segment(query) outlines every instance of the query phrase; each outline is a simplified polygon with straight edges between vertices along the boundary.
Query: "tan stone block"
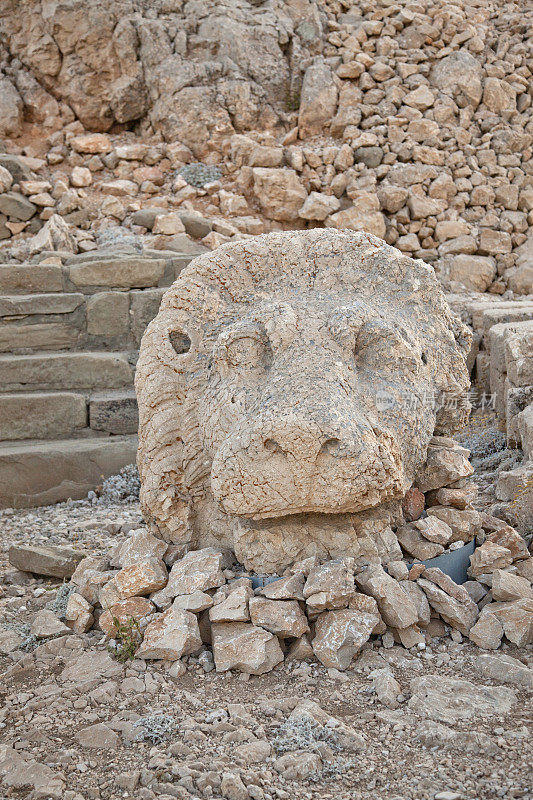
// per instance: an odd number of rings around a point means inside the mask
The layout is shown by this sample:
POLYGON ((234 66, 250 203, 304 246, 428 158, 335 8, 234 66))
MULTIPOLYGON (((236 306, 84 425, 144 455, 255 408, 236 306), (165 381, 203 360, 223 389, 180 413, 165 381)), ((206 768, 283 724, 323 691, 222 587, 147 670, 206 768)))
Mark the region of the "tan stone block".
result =
POLYGON ((431 198, 429 197, 412 193, 409 197, 407 203, 412 219, 416 220, 420 219, 424 219, 429 216, 436 216, 445 210, 447 204, 445 200, 431 198))
POLYGON ((157 286, 165 271, 165 261, 161 259, 156 259, 132 256, 112 259, 103 259, 71 264, 69 268, 69 277, 73 284, 79 287, 86 287, 101 286, 123 288, 139 288, 157 286))
POLYGON ((506 232, 494 230, 490 228, 482 228, 480 233, 479 252, 482 255, 489 255, 510 253, 512 249, 512 242, 510 234, 506 232))
POLYGON ((97 439, 81 439, 11 443, 0 447, 0 507, 22 507, 46 505, 66 500, 86 498, 89 491, 94 490, 107 476, 117 474, 121 468, 136 462, 137 438, 132 436, 97 439))
POLYGON ((522 599, 533 599, 533 589, 529 580, 523 577, 501 570, 494 570, 492 577, 491 593, 495 601, 510 601, 522 599))
POLYGON ((208 589, 217 588, 226 582, 222 569, 222 555, 213 548, 209 547, 187 553, 184 558, 174 564, 169 575, 169 582, 167 588, 168 594, 174 597, 179 595, 188 594, 196 590, 204 591, 208 589))
POLYGON ((177 660, 183 656, 198 651, 202 645, 197 619, 194 614, 172 607, 148 624, 144 636, 143 641, 136 654, 136 658, 177 660))
POLYGON ((464 254, 454 255, 449 271, 449 276, 450 280, 458 282, 472 291, 485 292, 492 283, 496 276, 496 265, 494 259, 490 257, 478 256, 464 254))
POLYGON ((533 642, 533 600, 529 599, 521 599, 510 602, 496 602, 485 606, 484 611, 494 614, 498 619, 502 625, 506 638, 519 647, 524 647, 533 642))
POLYGON ((175 598, 172 605, 177 608, 197 614, 212 607, 213 603, 213 598, 207 593, 198 590, 187 595, 182 595, 175 598))
POLYGON ((159 234, 172 235, 185 232, 185 227, 180 217, 178 212, 172 212, 170 213, 166 213, 156 216, 152 230, 153 234, 159 234))
POLYGON ((386 624, 398 628, 403 628, 413 624, 418 620, 418 614, 414 603, 402 590, 400 583, 386 573, 381 566, 372 566, 355 576, 356 583, 364 593, 369 594, 376 599, 381 616, 386 624))
POLYGON ((514 528, 504 523, 496 530, 491 532, 487 536, 487 541, 494 543, 509 550, 512 556, 513 562, 522 563, 522 559, 530 560, 530 554, 525 540, 514 528))
POLYGON ((101 292, 90 297, 87 302, 87 332, 91 335, 113 337, 127 337, 129 330, 129 294, 122 292, 101 292))
POLYGON ((448 446, 440 441, 440 437, 434 437, 429 446, 425 464, 418 473, 415 480, 417 486, 423 493, 444 487, 462 478, 469 477, 474 470, 468 459, 468 451, 457 445, 448 446))
POLYGON ((68 314, 79 308, 85 302, 85 296, 80 293, 42 293, 38 294, 23 294, 0 297, 0 317, 4 317, 24 315, 35 315, 68 314))
POLYGON ((450 540, 450 544, 459 541, 469 542, 481 531, 481 519, 480 515, 477 511, 468 509, 460 510, 454 508, 437 506, 433 506, 427 510, 428 516, 433 516, 446 523, 453 530, 453 535, 450 540))
POLYGON ((303 572, 296 572, 296 573, 271 582, 260 589, 259 594, 270 599, 281 600, 287 600, 291 599, 298 600, 304 600, 303 592, 305 579, 303 572))
POLYGON ((133 597, 122 600, 108 608, 100 617, 98 622, 99 626, 105 634, 111 638, 115 637, 117 633, 115 619, 122 625, 126 625, 131 624, 133 620, 140 630, 144 630, 155 614, 155 608, 154 604, 144 597, 133 597))
POLYGON ((315 655, 325 667, 343 670, 348 668, 353 658, 369 638, 379 619, 375 614, 349 609, 343 609, 323 612, 315 621, 315 635, 312 641, 312 645, 315 655))
POLYGON ((298 638, 310 630, 307 619, 297 600, 271 600, 260 597, 252 597, 249 602, 250 616, 253 624, 264 628, 281 638, 298 638))
POLYGON ((241 585, 233 589, 225 586, 214 595, 213 604, 209 611, 209 618, 212 623, 237 622, 246 622, 250 620, 250 615, 248 603, 253 594, 251 585, 248 581, 245 585, 241 585), (223 592, 227 588, 231 590, 228 592, 223 592))
POLYGON ((113 434, 133 434, 137 432, 139 419, 137 403, 135 392, 131 391, 116 391, 91 395, 89 403, 89 426, 94 430, 103 431, 113 434))
POLYGON ((516 326, 516 330, 510 330, 505 334, 504 343, 505 370, 512 385, 523 387, 528 386, 533 384, 533 320, 528 322, 524 322, 516 326))
POLYGON ((416 623, 419 627, 426 628, 428 627, 431 621, 431 611, 428 600, 425 593, 414 580, 409 579, 400 582, 400 585, 403 591, 406 592, 415 605, 418 615, 418 619, 416 623))
POLYGON ((37 354, 16 356, 10 355, 0 355, 0 384, 5 392, 21 390, 27 391, 40 390, 99 388, 111 389, 132 385, 133 369, 126 355, 121 353, 102 353, 80 352, 78 353, 52 353, 45 355, 37 354))
POLYGON ((50 576, 58 578, 70 578, 80 561, 87 555, 86 551, 76 549, 66 546, 44 545, 21 545, 12 544, 9 549, 8 556, 10 565, 23 572, 29 572, 39 575, 50 576))
POLYGON ((0 440, 39 439, 50 439, 69 434, 87 426, 87 412, 85 396, 79 394, 63 392, 51 393, 39 393, 18 394, 0 394, 0 440))
POLYGON ((448 545, 453 539, 453 529, 443 521, 433 516, 429 516, 424 519, 419 520, 412 523, 413 527, 419 530, 423 537, 431 542, 435 542, 442 545, 448 545))
POLYGON ((330 561, 311 570, 304 587, 303 594, 307 604, 308 612, 315 613, 326 610, 346 607, 355 590, 352 559, 340 559, 336 561, 330 561))
POLYGON ((111 561, 112 566, 117 566, 122 568, 134 565, 152 558, 161 561, 168 546, 166 542, 153 536, 146 528, 140 528, 130 533, 127 540, 120 546, 118 552, 111 561))
POLYGON ((423 561, 438 556, 444 552, 444 547, 440 544, 436 542, 430 541, 423 536, 419 530, 415 528, 413 524, 409 524, 398 529, 397 534, 398 540, 406 553, 416 559, 423 561))
POLYGON ((63 292, 63 274, 61 265, 32 265, 0 265, 0 292, 4 294, 12 294, 35 292, 63 292))
MULTIPOLYGON (((79 593, 92 605, 102 604, 101 599, 101 594, 103 589, 110 581, 112 582, 116 572, 112 570, 105 569, 101 571, 97 569, 87 569, 78 579, 75 584, 78 588, 79 593)), ((108 603, 107 589, 102 598, 105 596, 106 602, 103 607, 107 607, 108 603)), ((116 592, 116 600, 118 603, 118 592, 116 592)), ((114 588, 108 591, 116 591, 114 588)), ((116 585, 112 583, 112 588, 116 585)))
POLYGON ((258 167, 253 169, 253 184, 255 196, 263 210, 264 214, 271 219, 283 221, 291 221, 297 219, 298 213, 307 197, 307 192, 295 171, 287 168, 266 168, 258 167))
POLYGON ((471 641, 479 647, 486 649, 496 649, 500 646, 503 635, 503 628, 500 622, 494 614, 482 612, 477 622, 473 625, 468 634, 471 641))
POLYGON ((92 626, 94 621, 93 610, 93 606, 79 593, 73 592, 68 598, 65 618, 67 626, 75 632, 79 634, 87 632, 92 626))
POLYGON ((168 574, 164 564, 159 558, 151 557, 144 561, 138 562, 122 568, 115 577, 115 581, 119 592, 122 598, 126 599, 130 597, 147 595, 157 591, 165 587, 168 580, 168 574))
POLYGON ((13 352, 30 349, 47 350, 60 350, 74 347, 77 343, 80 333, 77 327, 60 322, 53 323, 17 324, 6 324, 0 325, 0 352, 13 352))
POLYGON ((490 541, 487 541, 475 550, 470 559, 470 574, 474 577, 484 574, 493 572, 497 569, 501 569, 511 565, 513 558, 511 553, 508 549, 490 541))
POLYGON ((432 608, 439 613, 443 620, 453 627, 457 629, 466 636, 476 621, 479 613, 477 606, 464 589, 464 597, 460 598, 449 595, 447 591, 438 586, 434 583, 424 578, 419 578, 417 583, 424 591, 432 608))
POLYGON ((162 298, 166 290, 162 288, 155 288, 142 291, 132 291, 130 295, 131 313, 131 326, 134 339, 137 345, 140 344, 141 338, 146 328, 151 321, 158 313, 162 298))
POLYGON ((106 134, 98 133, 89 133, 77 136, 72 139, 70 143, 74 150, 79 153, 88 154, 98 154, 107 153, 111 151, 113 147, 111 140, 106 134))
POLYGON ((46 639, 50 637, 54 637, 68 634, 72 631, 50 610, 43 609, 36 614, 32 622, 30 630, 32 635, 39 639, 46 639))
POLYGON ((212 634, 213 654, 217 672, 222 672, 231 669, 236 669, 249 674, 262 674, 269 671, 282 661, 284 657, 277 637, 264 629, 245 622, 212 624, 212 634))
POLYGON ((380 205, 378 197, 366 192, 367 196, 356 198, 353 203, 349 208, 341 210, 327 217, 326 222, 327 227, 344 228, 356 231, 361 231, 373 234, 381 238, 385 236, 386 228, 384 216, 379 209, 380 205))

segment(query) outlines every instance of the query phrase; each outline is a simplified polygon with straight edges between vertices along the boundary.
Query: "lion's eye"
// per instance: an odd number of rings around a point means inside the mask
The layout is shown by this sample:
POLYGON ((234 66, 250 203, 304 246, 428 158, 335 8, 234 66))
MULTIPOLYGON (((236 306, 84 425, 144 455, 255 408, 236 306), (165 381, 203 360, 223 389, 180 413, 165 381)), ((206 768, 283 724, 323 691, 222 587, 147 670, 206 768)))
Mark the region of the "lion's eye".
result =
POLYGON ((234 339, 226 345, 226 357, 228 364, 234 367, 246 367, 253 368, 261 365, 264 357, 265 344, 257 338, 250 336, 245 336, 234 339))
POLYGON ((190 349, 191 345, 191 341, 189 337, 185 332, 181 331, 171 331, 169 334, 169 339, 174 350, 178 355, 182 355, 187 353, 190 349))
POLYGON ((406 342, 399 332, 392 329, 380 321, 364 325, 358 337, 354 353, 356 361, 359 365, 377 369, 381 371, 393 369, 406 373, 417 373, 420 367, 420 360, 415 349, 406 342))

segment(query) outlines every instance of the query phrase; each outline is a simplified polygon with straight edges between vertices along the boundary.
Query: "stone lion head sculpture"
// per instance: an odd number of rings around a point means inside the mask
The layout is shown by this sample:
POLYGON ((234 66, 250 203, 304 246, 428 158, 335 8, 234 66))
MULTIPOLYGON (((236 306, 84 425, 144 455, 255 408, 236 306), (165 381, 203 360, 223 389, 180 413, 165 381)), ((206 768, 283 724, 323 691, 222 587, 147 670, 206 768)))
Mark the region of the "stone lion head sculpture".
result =
POLYGON ((408 257, 371 234, 326 229, 278 232, 224 245, 191 261, 163 298, 160 310, 143 335, 136 377, 140 419, 138 462, 141 479, 141 503, 145 516, 164 539, 193 548, 211 545, 230 548, 248 568, 273 573, 310 554, 328 558, 360 553, 362 528, 379 538, 424 461, 431 435, 451 433, 465 422, 469 381, 464 359, 470 344, 468 331, 450 310, 430 265, 408 257))

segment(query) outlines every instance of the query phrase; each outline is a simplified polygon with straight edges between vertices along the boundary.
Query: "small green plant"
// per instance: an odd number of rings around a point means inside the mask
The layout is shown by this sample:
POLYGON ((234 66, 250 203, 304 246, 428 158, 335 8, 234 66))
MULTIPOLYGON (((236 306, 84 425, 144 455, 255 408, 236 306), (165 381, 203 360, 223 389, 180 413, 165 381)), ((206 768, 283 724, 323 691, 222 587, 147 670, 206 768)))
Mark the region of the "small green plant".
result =
POLYGON ((116 644, 108 646, 108 651, 119 661, 123 663, 134 659, 136 651, 142 640, 142 635, 139 623, 135 618, 130 616, 125 622, 121 622, 118 617, 112 616, 114 630, 113 633, 116 644))

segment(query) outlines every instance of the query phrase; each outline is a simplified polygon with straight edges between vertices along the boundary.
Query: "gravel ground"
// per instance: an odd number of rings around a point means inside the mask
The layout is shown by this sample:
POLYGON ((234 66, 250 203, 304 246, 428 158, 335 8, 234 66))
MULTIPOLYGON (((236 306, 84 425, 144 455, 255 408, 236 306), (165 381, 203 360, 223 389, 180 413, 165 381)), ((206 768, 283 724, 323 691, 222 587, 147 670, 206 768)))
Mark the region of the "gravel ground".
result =
MULTIPOLYGON (((64 798, 68 800, 135 798, 141 800, 224 797, 230 800, 316 800, 376 800, 530 798, 530 699, 533 652, 507 645, 495 653, 486 653, 460 637, 433 639, 424 651, 382 647, 379 639, 368 643, 347 673, 328 670, 317 664, 285 662, 266 676, 216 674, 207 659, 190 658, 179 665, 134 660, 122 665, 111 657, 99 631, 83 635, 60 637, 32 649, 31 639, 21 660, 0 655, 0 742, 0 790, 6 798, 64 798), (376 694, 375 670, 384 670, 399 682, 402 692, 389 708, 376 694), (325 716, 321 724, 295 719, 304 700, 317 702, 325 716), (351 733, 338 738, 343 722, 351 733), (519 663, 504 661, 509 655, 519 663)), ((105 552, 141 520, 137 501, 116 502, 134 486, 128 479, 107 485, 103 498, 29 510, 0 512, 0 568, 5 597, 0 597, 0 617, 5 625, 24 625, 55 596, 59 581, 32 578, 13 571, 6 561, 10 543, 70 543, 93 552, 105 552)))

